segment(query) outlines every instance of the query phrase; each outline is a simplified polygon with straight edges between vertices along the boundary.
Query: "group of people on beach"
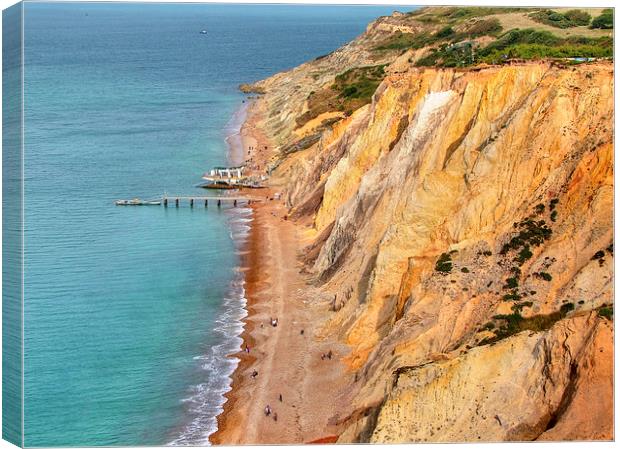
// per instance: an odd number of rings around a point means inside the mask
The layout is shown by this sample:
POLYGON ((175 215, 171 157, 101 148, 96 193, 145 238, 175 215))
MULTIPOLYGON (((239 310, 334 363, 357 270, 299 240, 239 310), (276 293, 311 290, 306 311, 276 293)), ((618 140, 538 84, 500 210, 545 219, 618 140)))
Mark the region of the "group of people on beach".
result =
MULTIPOLYGON (((277 417, 277 413, 274 412, 269 404, 268 403, 265 407, 264 412, 266 417, 268 417, 272 415, 275 422, 279 418, 277 417), (273 415, 272 414, 273 411, 273 415)), ((281 393, 279 395, 279 402, 283 402, 283 397, 281 393)))
MULTIPOLYGON (((271 414, 272 416, 272 410, 270 406, 268 405, 266 405, 264 412, 266 417, 269 417, 271 414)), ((277 412, 276 414, 274 411, 273 416, 274 421, 277 421, 277 412)))
POLYGON ((321 360, 329 359, 330 360, 332 359, 333 353, 331 349, 327 352, 329 353, 323 353, 321 356, 321 360))

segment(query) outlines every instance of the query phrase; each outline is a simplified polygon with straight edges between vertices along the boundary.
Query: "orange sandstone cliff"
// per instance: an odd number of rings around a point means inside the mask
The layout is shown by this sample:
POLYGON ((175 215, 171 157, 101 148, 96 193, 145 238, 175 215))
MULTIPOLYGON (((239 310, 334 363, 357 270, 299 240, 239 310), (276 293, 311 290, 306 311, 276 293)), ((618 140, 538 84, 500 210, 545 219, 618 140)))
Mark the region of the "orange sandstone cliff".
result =
POLYGON ((613 439, 613 62, 600 61, 571 66, 543 60, 464 68, 415 67, 416 51, 395 55, 369 51, 370 46, 404 25, 396 15, 373 22, 364 35, 336 52, 256 84, 255 90, 264 93, 251 108, 261 127, 277 148, 270 165, 271 184, 282 191, 292 219, 306 227, 311 240, 303 255, 306 268, 331 301, 320 336, 335 335, 351 349, 344 361, 352 381, 346 390, 338 393, 343 411, 328 421, 339 429, 338 442, 468 441, 613 439), (388 64, 370 102, 349 111, 328 107, 313 111, 312 95, 334 82, 335 76, 353 67, 388 64))

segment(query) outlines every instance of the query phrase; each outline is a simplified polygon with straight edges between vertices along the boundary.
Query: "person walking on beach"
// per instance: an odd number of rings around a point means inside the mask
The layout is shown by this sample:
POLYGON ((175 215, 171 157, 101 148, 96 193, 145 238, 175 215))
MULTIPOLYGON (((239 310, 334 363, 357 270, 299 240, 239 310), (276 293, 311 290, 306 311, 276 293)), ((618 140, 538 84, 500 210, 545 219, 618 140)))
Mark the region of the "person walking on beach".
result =
POLYGON ((274 413, 273 418, 276 423, 277 421, 277 413, 274 413))
POLYGON ((279 401, 282 402, 283 402, 283 398, 282 394, 279 394, 279 401))
POLYGON ((271 409, 269 405, 266 405, 265 409, 264 410, 265 416, 270 416, 271 412, 271 409))

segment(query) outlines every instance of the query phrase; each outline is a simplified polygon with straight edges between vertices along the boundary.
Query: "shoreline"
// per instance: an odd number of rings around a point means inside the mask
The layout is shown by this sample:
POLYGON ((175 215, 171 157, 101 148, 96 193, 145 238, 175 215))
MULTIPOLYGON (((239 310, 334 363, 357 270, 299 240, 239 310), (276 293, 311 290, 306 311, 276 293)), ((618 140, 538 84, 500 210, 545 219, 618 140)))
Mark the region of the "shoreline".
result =
MULTIPOLYGON (((346 353, 346 348, 336 343, 334 338, 317 337, 326 318, 329 301, 302 273, 299 255, 304 246, 300 226, 287 219, 287 210, 283 201, 273 199, 275 192, 272 187, 258 191, 263 201, 251 204, 252 220, 247 238, 241 250, 240 268, 245 278, 246 315, 243 321, 242 348, 250 347, 249 354, 242 350, 228 356, 240 360, 231 377, 231 388, 224 396, 223 411, 217 417, 217 430, 209 436, 209 442, 214 445, 286 443, 291 444, 319 440, 336 441, 337 435, 335 427, 328 424, 328 419, 336 414, 340 404, 335 398, 344 385, 344 365, 337 360, 346 353), (333 361, 322 360, 320 355, 331 350, 334 354, 333 361), (274 413, 265 417, 264 409, 268 404, 274 413), (269 320, 278 317, 278 327, 272 327, 269 320), (255 378, 251 376, 253 371, 259 372, 255 378)), ((239 140, 243 146, 237 155, 229 155, 229 161, 242 162, 249 160, 255 167, 266 167, 272 145, 256 125, 260 115, 256 99, 245 106, 246 119, 240 129, 239 140), (252 146, 254 151, 245 151, 252 146)))
MULTIPOLYGON (((259 287, 259 246, 262 225, 257 218, 260 203, 254 203, 248 206, 252 211, 252 221, 249 225, 249 231, 246 239, 239 249, 240 255, 239 271, 243 273, 246 305, 245 303, 246 316, 241 320, 243 330, 238 336, 242 341, 239 351, 227 355, 228 358, 234 358, 238 360, 238 364, 230 377, 230 389, 223 395, 225 399, 222 412, 216 416, 217 430, 207 437, 211 445, 226 444, 222 439, 230 433, 237 419, 234 415, 237 403, 240 399, 238 392, 242 387, 244 378, 243 373, 247 371, 257 359, 253 354, 248 354, 243 350, 246 346, 255 347, 256 341, 252 334, 255 326, 251 319, 256 305, 256 294, 259 287)), ((227 159, 231 165, 241 165, 249 159, 245 148, 257 146, 258 140, 253 134, 248 131, 248 124, 252 116, 251 109, 257 100, 246 100, 234 113, 226 128, 231 129, 230 122, 241 119, 240 127, 225 138, 229 148, 227 159)), ((266 139, 262 138, 260 144, 267 144, 266 139)))
MULTIPOLYGON (((173 437, 167 445, 200 444, 208 444, 213 434, 219 429, 218 418, 224 411, 224 406, 229 403, 228 394, 233 387, 233 377, 245 353, 241 351, 247 338, 245 334, 246 320, 248 313, 247 272, 254 263, 249 259, 252 253, 249 249, 250 237, 253 229, 254 211, 252 205, 243 205, 242 207, 223 210, 226 215, 230 234, 233 239, 234 251, 239 257, 238 263, 233 268, 235 273, 222 304, 222 311, 225 316, 234 313, 233 321, 224 321, 213 330, 226 334, 227 328, 234 327, 234 332, 224 336, 224 340, 215 346, 226 346, 226 351, 217 352, 214 347, 204 355, 198 357, 202 360, 211 360, 210 363, 216 363, 226 370, 219 379, 216 389, 203 389, 201 384, 195 385, 195 391, 183 401, 187 404, 186 414, 191 418, 172 433, 173 437)), ((244 148, 252 142, 242 136, 242 128, 246 120, 249 103, 246 102, 236 109, 223 129, 224 139, 227 145, 226 159, 229 165, 240 165, 244 159, 244 148)))
MULTIPOLYGON (((260 202, 248 206, 252 211, 253 220, 246 239, 240 250, 241 255, 239 269, 244 275, 244 281, 246 305, 245 304, 246 314, 242 321, 243 329, 239 336, 242 340, 240 351, 226 356, 240 360, 231 376, 230 390, 224 394, 226 400, 223 406, 223 410, 216 418, 217 430, 208 437, 210 443, 216 445, 227 444, 224 440, 231 431, 239 417, 234 416, 237 402, 241 399, 238 391, 243 387, 244 374, 255 361, 256 357, 243 351, 245 346, 255 347, 256 341, 252 334, 255 326, 251 319, 256 305, 256 294, 259 287, 259 245, 262 225, 257 219, 260 202)), ((248 131, 248 124, 252 115, 250 110, 257 100, 248 100, 235 112, 230 121, 243 115, 243 121, 234 135, 227 135, 226 140, 229 146, 228 161, 233 165, 240 165, 248 160, 245 149, 251 146, 256 146, 258 139, 248 131)), ((266 139, 262 139, 260 143, 265 144, 266 139)))

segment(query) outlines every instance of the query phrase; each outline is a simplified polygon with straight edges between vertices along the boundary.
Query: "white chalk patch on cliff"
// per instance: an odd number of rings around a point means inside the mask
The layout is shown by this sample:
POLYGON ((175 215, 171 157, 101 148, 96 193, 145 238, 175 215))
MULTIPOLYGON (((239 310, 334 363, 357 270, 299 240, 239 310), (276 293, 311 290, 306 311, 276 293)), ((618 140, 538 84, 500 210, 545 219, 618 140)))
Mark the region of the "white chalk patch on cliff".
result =
MULTIPOLYGON (((397 157, 398 165, 405 169, 411 162, 406 162, 418 148, 423 148, 427 141, 445 118, 445 114, 441 113, 457 94, 454 90, 447 90, 447 91, 433 92, 428 93, 424 98, 415 115, 397 146, 397 157)), ((426 164, 434 165, 433 160, 427 160, 426 164)))
POLYGON ((446 105, 456 94, 452 89, 447 91, 437 92, 432 92, 426 95, 423 101, 424 101, 421 107, 416 125, 420 128, 426 127, 431 116, 436 110, 446 105))

